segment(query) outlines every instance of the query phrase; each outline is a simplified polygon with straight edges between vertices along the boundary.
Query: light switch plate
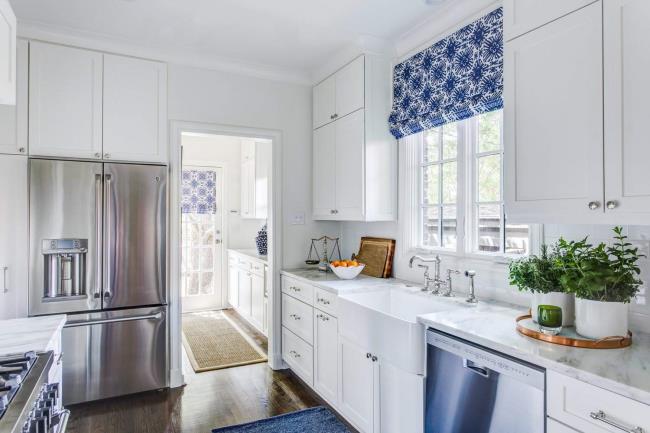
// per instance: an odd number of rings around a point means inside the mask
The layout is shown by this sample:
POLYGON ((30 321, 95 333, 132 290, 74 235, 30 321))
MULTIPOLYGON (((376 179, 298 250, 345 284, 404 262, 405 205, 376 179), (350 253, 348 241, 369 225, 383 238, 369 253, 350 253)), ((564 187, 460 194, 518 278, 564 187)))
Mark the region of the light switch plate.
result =
POLYGON ((304 225, 305 223, 305 213, 303 212, 297 212, 299 213, 295 213, 291 214, 290 219, 290 224, 293 225, 304 225))

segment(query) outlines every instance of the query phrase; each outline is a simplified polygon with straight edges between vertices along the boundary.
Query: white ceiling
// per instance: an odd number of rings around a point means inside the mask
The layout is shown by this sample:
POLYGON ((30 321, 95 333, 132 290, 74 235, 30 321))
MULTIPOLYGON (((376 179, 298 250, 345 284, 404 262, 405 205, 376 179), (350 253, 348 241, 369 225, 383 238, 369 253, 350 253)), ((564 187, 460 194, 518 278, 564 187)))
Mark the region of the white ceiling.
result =
POLYGON ((439 6, 429 6, 422 0, 131 0, 10 0, 20 22, 33 27, 37 25, 57 30, 113 39, 138 46, 180 51, 184 50, 206 57, 293 71, 308 75, 325 62, 328 57, 366 36, 389 42, 433 15, 439 6))

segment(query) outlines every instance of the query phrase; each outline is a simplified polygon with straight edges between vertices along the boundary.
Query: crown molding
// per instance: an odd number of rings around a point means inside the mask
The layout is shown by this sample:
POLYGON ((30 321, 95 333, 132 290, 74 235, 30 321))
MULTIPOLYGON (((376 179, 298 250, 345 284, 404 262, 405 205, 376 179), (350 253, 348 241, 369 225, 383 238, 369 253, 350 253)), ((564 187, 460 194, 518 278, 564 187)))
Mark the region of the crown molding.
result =
POLYGON ((312 85, 312 78, 309 71, 297 70, 215 56, 211 54, 190 49, 147 46, 134 43, 129 40, 95 32, 85 31, 39 22, 19 19, 17 29, 18 38, 37 40, 124 55, 160 61, 168 63, 212 70, 280 82, 303 85, 312 85))

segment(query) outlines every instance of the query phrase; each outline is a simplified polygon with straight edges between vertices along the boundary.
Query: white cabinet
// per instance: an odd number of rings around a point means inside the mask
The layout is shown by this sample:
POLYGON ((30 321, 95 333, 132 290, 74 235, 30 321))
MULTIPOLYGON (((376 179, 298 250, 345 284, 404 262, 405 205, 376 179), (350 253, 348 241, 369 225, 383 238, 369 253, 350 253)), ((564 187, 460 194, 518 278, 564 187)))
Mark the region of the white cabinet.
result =
POLYGON ((245 317, 251 316, 252 300, 252 277, 250 272, 242 271, 240 270, 238 273, 238 302, 238 308, 242 313, 245 317))
POLYGON ((29 43, 25 40, 20 39, 17 43, 17 76, 16 105, 0 105, 0 153, 5 154, 11 154, 26 155, 28 146, 28 95, 29 43))
POLYGON ((272 284, 268 279, 266 262, 241 253, 236 250, 228 250, 228 302, 231 308, 235 309, 240 315, 244 319, 265 336, 267 332, 267 309, 268 305, 266 294, 272 284))
POLYGON ((30 42, 29 102, 29 155, 86 158, 102 158, 102 54, 97 52, 38 42, 30 42))
POLYGON ((239 270, 235 264, 229 264, 228 271, 228 302, 232 308, 239 308, 239 270))
POLYGON ((321 311, 315 310, 313 327, 314 333, 313 339, 314 343, 314 389, 332 405, 336 407, 338 399, 338 323, 336 317, 330 315, 321 311))
POLYGON ((594 3, 505 44, 504 70, 505 183, 506 214, 511 221, 545 222, 562 221, 569 218, 580 223, 602 211, 603 185, 603 93, 602 58, 602 13, 600 3, 594 3))
POLYGON ((241 217, 252 219, 266 219, 268 215, 268 203, 269 169, 272 155, 270 142, 265 141, 242 140, 241 151, 241 217))
POLYGON ((264 329, 264 293, 265 277, 256 274, 252 274, 251 281, 251 319, 258 329, 264 329))
POLYGON ((28 164, 27 157, 15 155, 0 155, 0 185, 4 186, 0 191, 0 250, 0 319, 7 319, 26 316, 27 312, 28 254, 28 193, 27 189, 28 181, 28 164))
POLYGON ((550 418, 547 418, 547 433, 579 433, 578 431, 571 428, 550 418))
POLYGON ((166 65, 162 63, 121 56, 105 54, 103 72, 103 153, 105 159, 164 163, 167 159, 167 72, 166 65))
POLYGON ((16 100, 16 17, 8 0, 0 0, 0 104, 14 105, 16 100))
POLYGON ((379 432, 378 410, 379 400, 379 369, 377 361, 371 354, 343 337, 339 337, 339 387, 338 409, 352 424, 364 433, 379 432))
POLYGON ((390 86, 391 68, 389 60, 378 56, 363 55, 314 88, 313 178, 313 218, 319 220, 360 221, 395 221, 397 206, 397 142, 390 134, 387 121, 390 108, 390 86), (323 115, 334 99, 335 111, 328 122, 323 115), (334 98, 322 95, 334 92, 334 98))
POLYGON ((313 128, 316 129, 334 120, 334 114, 336 111, 336 81, 335 76, 330 76, 322 82, 317 85, 313 88, 313 128))
POLYGON ((523 34, 572 12, 578 9, 596 1, 594 0, 504 0, 504 39, 508 41, 523 34))

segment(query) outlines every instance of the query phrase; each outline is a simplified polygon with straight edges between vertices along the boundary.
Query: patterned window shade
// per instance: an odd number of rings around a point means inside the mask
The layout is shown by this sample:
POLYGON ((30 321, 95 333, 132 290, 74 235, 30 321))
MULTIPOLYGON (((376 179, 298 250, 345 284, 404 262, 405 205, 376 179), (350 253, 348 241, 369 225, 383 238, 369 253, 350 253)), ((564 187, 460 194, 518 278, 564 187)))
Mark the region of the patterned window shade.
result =
POLYGON ((201 214, 212 214, 216 213, 216 172, 208 170, 182 170, 182 196, 181 209, 182 213, 201 214))
POLYGON ((499 8, 395 66, 393 82, 393 105, 389 120, 390 130, 395 137, 399 138, 448 123, 457 121, 502 108, 503 70, 503 10, 499 8))

